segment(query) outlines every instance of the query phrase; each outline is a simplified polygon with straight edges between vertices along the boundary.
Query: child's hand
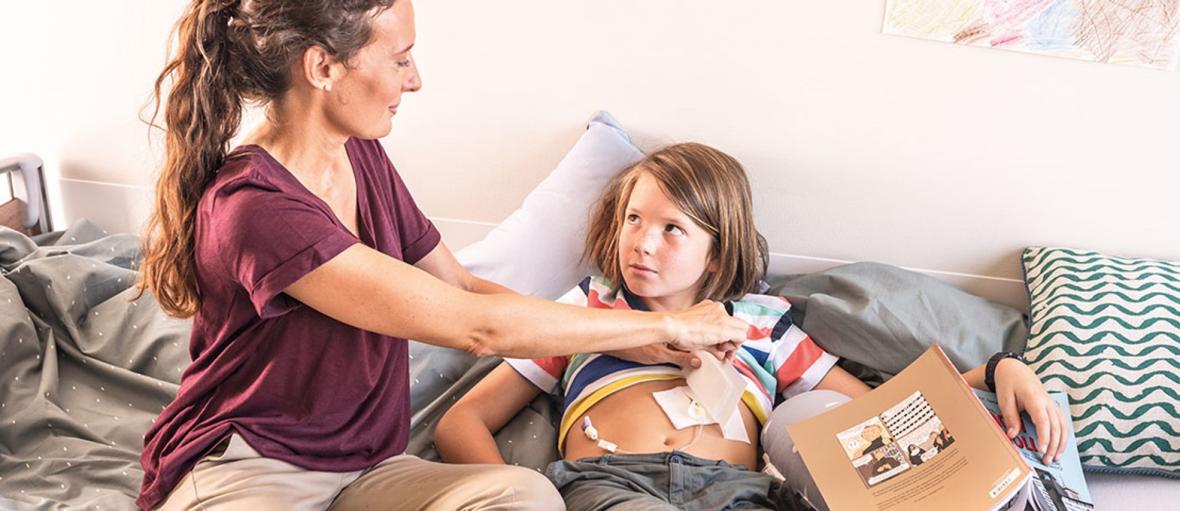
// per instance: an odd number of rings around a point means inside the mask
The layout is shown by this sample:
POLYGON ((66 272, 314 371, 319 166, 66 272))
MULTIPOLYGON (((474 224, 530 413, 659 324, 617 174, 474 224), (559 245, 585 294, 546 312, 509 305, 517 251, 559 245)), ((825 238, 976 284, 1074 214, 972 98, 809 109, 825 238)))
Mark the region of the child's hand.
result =
POLYGON ((1060 408, 1053 401, 1032 369, 1017 359, 1008 358, 1000 361, 995 370, 995 382, 997 398, 1002 414, 1008 437, 1013 439, 1021 430, 1020 410, 1028 413, 1037 430, 1037 444, 1040 452, 1043 456, 1042 461, 1046 464, 1059 459, 1064 450, 1072 423, 1060 408))

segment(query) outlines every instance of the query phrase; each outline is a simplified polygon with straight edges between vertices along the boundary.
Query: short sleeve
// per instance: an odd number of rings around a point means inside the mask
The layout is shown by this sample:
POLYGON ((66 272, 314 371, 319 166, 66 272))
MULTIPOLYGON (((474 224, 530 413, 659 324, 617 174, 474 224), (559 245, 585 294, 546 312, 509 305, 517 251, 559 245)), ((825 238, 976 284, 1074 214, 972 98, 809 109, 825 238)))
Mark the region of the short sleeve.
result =
POLYGON ((750 326, 747 343, 742 346, 767 352, 765 368, 773 376, 776 384, 775 391, 785 398, 813 389, 835 364, 838 358, 826 352, 815 343, 808 334, 795 325, 789 312, 791 304, 785 297, 751 294, 734 303, 734 315, 746 320, 750 326))
POLYGON ((334 257, 359 240, 337 224, 332 216, 308 199, 261 186, 244 185, 224 187, 220 190, 212 207, 207 235, 211 237, 228 272, 246 291, 258 315, 264 319, 278 316, 296 307, 300 302, 282 292, 302 277, 334 257))
POLYGON ((504 358, 505 362, 524 378, 541 390, 550 394, 556 394, 559 389, 559 384, 568 365, 569 357, 562 356, 542 357, 530 359, 520 359, 504 358))
MULTIPOLYGON (((796 325, 786 326, 781 337, 775 338, 771 358, 777 383, 777 392, 786 398, 811 390, 822 380, 837 362, 838 358, 826 352, 815 343, 812 338, 796 325)), ((785 321, 790 321, 790 314, 784 314, 785 321)))
MULTIPOLYGON (((503 360, 526 379, 545 392, 555 395, 559 389, 559 384, 569 364, 569 356, 557 356, 555 357, 541 357, 530 359, 513 359, 507 358, 503 360)), ((590 280, 588 277, 582 284, 572 289, 559 298, 556 302, 571 305, 585 307, 587 303, 587 298, 586 290, 590 280)))

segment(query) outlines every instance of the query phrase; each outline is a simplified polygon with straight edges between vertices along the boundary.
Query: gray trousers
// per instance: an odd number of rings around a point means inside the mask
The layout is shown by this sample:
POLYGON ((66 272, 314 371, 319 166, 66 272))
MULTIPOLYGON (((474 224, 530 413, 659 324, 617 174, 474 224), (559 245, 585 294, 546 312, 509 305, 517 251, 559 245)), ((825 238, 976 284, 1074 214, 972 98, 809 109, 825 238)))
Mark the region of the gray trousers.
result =
POLYGON ((646 454, 608 455, 572 461, 558 461, 551 464, 546 473, 562 495, 568 510, 604 510, 619 511, 642 510, 685 510, 778 509, 772 497, 780 484, 772 477, 721 461, 698 458, 682 451, 646 454))

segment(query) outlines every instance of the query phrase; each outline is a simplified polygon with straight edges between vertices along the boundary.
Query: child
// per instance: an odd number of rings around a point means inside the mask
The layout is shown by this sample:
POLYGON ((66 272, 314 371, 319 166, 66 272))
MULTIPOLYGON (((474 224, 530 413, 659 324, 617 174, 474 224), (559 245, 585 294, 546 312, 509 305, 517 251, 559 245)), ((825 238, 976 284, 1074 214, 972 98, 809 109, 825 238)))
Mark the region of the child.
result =
MULTIPOLYGON (((746 385, 738 407, 741 424, 738 434, 725 435, 718 423, 677 429, 653 395, 687 385, 678 366, 664 362, 678 358, 661 346, 611 353, 587 353, 566 357, 506 360, 452 407, 436 427, 435 442, 445 461, 461 463, 504 463, 492 435, 542 391, 563 395, 563 413, 558 432, 558 447, 565 459, 551 464, 546 473, 560 491, 569 510, 600 509, 623 503, 673 509, 715 509, 728 506, 775 508, 776 480, 758 471, 759 431, 780 395, 785 399, 813 389, 831 389, 855 397, 869 388, 835 364, 837 360, 791 322, 785 298, 753 294, 765 272, 768 258, 766 244, 754 227, 749 184, 739 163, 728 155, 698 143, 671 145, 650 155, 615 179, 605 192, 592 218, 587 238, 587 256, 603 271, 603 277, 589 277, 558 301, 587 307, 679 311, 703 299, 724 301, 735 316, 749 322, 748 339, 732 354, 733 366, 746 385)), ((1047 395, 1027 367, 1004 360, 996 377, 1021 395, 1047 395)), ((977 387, 982 380, 982 368, 967 374, 977 387)))

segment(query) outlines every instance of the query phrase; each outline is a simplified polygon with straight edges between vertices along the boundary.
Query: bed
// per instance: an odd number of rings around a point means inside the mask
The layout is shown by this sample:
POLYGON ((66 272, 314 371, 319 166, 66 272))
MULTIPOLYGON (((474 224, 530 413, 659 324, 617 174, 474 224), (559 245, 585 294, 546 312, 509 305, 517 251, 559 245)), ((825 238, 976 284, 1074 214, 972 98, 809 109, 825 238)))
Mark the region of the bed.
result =
MULTIPOLYGON (((27 157, 2 161, 1 171, 18 171, 22 180, 38 184, 22 187, 26 213, 18 224, 0 230, 0 402, 0 509, 133 509, 142 474, 138 460, 144 432, 176 392, 180 374, 190 361, 187 349, 190 323, 165 316, 149 294, 136 301, 134 283, 140 258, 138 236, 108 231, 83 219, 60 231, 48 232, 47 209, 38 160, 27 157)), ((593 169, 619 169, 638 153, 605 150, 622 131, 612 119, 601 114, 591 121, 586 134, 521 207, 484 239, 458 252, 461 262, 474 272, 528 293, 555 297, 588 270, 578 262, 580 231, 554 219, 545 209, 560 206, 571 223, 582 217, 567 210, 588 207, 587 183, 600 188, 611 173, 593 169), (537 243, 550 243, 550 250, 519 251, 537 243)), ((797 322, 816 325, 813 335, 822 345, 820 318, 826 310, 813 292, 836 276, 859 279, 874 301, 904 295, 919 301, 954 306, 960 317, 969 316, 947 347, 957 364, 969 365, 999 348, 1019 348, 1024 336, 1023 312, 971 296, 933 278, 886 265, 861 264, 804 275, 772 275, 768 280, 773 290, 798 300, 797 322)), ((411 341, 412 431, 408 451, 428 459, 439 458, 431 442, 432 426, 453 402, 499 362, 411 341)), ((540 470, 556 456, 556 404, 542 395, 498 433, 497 442, 508 462, 540 470)), ((1163 503, 1180 501, 1180 481, 1168 478, 1091 473, 1087 478, 1098 509, 1156 509, 1163 503)), ((870 379, 887 377, 891 368, 873 367, 873 353, 843 353, 849 368, 870 379)), ((916 320, 902 326, 914 333, 928 326, 916 320)))

